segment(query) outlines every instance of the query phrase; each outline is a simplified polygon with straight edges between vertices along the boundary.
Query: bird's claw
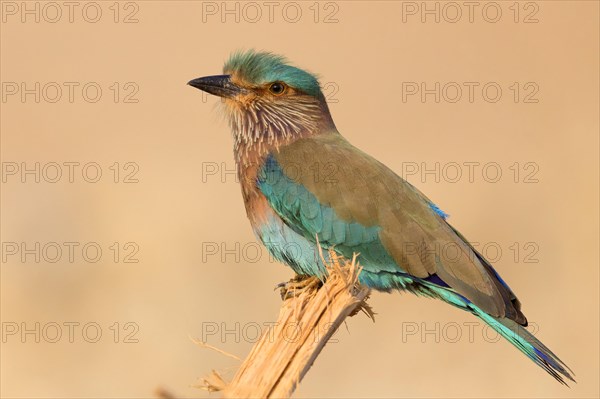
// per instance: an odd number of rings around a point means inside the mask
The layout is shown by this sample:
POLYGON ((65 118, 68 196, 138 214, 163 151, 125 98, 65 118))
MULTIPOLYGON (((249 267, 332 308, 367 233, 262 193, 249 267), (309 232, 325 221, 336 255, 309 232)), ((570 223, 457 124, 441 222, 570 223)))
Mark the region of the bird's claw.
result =
POLYGON ((299 296, 303 291, 315 288, 320 288, 323 282, 316 277, 305 275, 297 275, 287 282, 282 282, 276 285, 275 289, 279 288, 282 300, 285 300, 299 296))

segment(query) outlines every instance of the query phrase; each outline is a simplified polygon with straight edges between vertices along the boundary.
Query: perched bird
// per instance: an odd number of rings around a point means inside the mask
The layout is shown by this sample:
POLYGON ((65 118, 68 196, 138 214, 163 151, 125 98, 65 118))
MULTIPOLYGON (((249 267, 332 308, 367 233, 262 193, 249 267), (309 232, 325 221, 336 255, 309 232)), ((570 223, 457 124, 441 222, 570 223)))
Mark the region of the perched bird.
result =
POLYGON ((247 51, 234 53, 224 65, 223 74, 190 80, 189 85, 222 98, 234 140, 234 150, 246 211, 254 232, 274 257, 289 266, 298 274, 323 278, 327 272, 320 256, 319 245, 347 258, 356 253, 363 268, 359 278, 360 283, 379 291, 404 290, 423 296, 437 298, 477 316, 560 382, 565 384, 565 378, 574 381, 569 368, 542 343, 526 330, 527 320, 521 309, 521 304, 510 288, 489 263, 447 220, 447 215, 422 193, 383 164, 350 144, 337 130, 316 76, 289 64, 285 58, 266 52, 247 51))

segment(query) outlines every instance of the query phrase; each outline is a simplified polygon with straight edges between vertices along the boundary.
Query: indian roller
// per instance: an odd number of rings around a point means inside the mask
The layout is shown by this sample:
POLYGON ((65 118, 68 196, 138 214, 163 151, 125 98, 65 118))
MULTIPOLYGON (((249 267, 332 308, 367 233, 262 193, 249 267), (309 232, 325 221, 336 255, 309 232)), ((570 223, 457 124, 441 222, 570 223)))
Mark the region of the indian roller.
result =
POLYGON ((190 80, 189 85, 222 98, 224 109, 234 138, 234 151, 245 208, 254 233, 276 259, 290 266, 297 274, 325 278, 326 271, 319 246, 350 260, 355 252, 362 267, 358 282, 375 290, 388 292, 398 290, 438 299, 471 313, 482 320, 562 384, 566 379, 573 381, 572 372, 556 355, 526 329, 527 321, 518 298, 485 258, 448 222, 447 215, 420 191, 377 160, 355 147, 337 131, 317 76, 291 65, 283 56, 251 50, 233 53, 224 66, 223 74, 190 80))

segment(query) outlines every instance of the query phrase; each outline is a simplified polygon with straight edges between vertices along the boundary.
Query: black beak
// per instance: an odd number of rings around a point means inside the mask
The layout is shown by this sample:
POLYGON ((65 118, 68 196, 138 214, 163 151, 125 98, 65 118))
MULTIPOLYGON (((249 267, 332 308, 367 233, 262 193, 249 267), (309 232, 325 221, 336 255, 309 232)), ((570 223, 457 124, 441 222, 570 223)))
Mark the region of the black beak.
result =
POLYGON ((217 75, 215 76, 210 76, 194 79, 188 82, 189 85, 214 95, 226 98, 231 98, 242 92, 242 89, 238 86, 231 82, 230 75, 217 75))

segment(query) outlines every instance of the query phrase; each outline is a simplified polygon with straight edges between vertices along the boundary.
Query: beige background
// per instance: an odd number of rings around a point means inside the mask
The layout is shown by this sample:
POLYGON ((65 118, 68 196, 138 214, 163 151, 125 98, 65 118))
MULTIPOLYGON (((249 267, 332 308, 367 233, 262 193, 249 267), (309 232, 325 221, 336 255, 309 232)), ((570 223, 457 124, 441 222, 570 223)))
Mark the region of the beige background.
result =
POLYGON ((6 335, 1 350, 1 393, 3 397, 150 397, 159 385, 187 398, 209 396, 191 386, 214 368, 230 378, 238 363, 217 353, 197 348, 190 340, 213 326, 235 331, 206 337, 210 344, 243 357, 249 350, 257 326, 275 319, 280 302, 273 285, 291 277, 291 271, 256 252, 255 240, 247 223, 237 183, 231 174, 203 176, 203 169, 217 165, 220 171, 233 168, 232 140, 214 105, 218 102, 185 85, 191 78, 218 73, 231 50, 251 47, 283 53, 300 66, 319 73, 333 101, 331 111, 341 133, 399 173, 408 166, 498 163, 504 175, 497 183, 486 182, 478 168, 471 183, 466 176, 451 183, 450 169, 437 183, 432 176, 406 176, 451 215, 451 222, 472 240, 503 251, 494 264, 520 298, 538 336, 575 370, 579 383, 569 389, 561 386, 504 341, 492 342, 479 322, 468 339, 470 316, 444 304, 407 295, 374 294, 371 302, 378 314, 375 324, 361 316, 351 319, 317 361, 297 393, 297 397, 599 397, 598 374, 598 217, 598 3, 593 1, 542 1, 520 6, 519 23, 514 22, 513 2, 499 2, 503 15, 497 24, 485 21, 479 4, 471 24, 465 12, 457 24, 408 15, 402 23, 402 2, 344 1, 318 5, 320 12, 315 24, 313 2, 297 2, 303 14, 297 24, 284 20, 279 2, 271 23, 261 1, 262 18, 251 24, 254 10, 240 7, 240 23, 233 16, 203 15, 203 7, 222 6, 196 1, 142 1, 120 6, 119 23, 113 22, 112 2, 97 2, 104 14, 97 24, 84 21, 80 2, 71 24, 63 6, 63 19, 51 24, 52 9, 37 24, 30 15, 24 23, 5 2, 1 33, 1 82, 33 83, 98 82, 104 93, 97 103, 86 103, 78 89, 71 104, 65 91, 57 103, 9 95, 1 105, 2 160, 6 171, 10 163, 97 162, 104 172, 99 183, 86 183, 78 173, 70 184, 65 176, 57 183, 7 176, 2 188, 2 239, 3 243, 97 242, 104 251, 99 263, 86 262, 78 251, 72 264, 65 253, 55 264, 7 254, 1 268, 1 317, 4 327, 46 325, 46 338, 54 336, 49 323, 61 324, 63 335, 57 344, 29 335, 6 335), (416 96, 402 102, 402 83, 497 82, 504 91, 499 102, 489 103, 477 92, 473 102, 419 101, 416 96), (114 183, 110 164, 139 164, 138 183, 114 183), (137 263, 114 263, 110 244, 138 243, 137 263), (512 82, 538 84, 537 103, 513 102, 512 82), (113 102, 113 82, 137 84, 136 103, 113 102), (81 325, 97 322, 104 334, 96 344, 82 339, 81 325), (206 246, 222 242, 233 254, 207 256, 206 246), (123 343, 127 321, 137 324, 136 343, 123 343), (525 163, 533 162, 538 182, 525 183, 525 163), (80 323, 70 344, 64 322, 80 323), (137 6, 137 23, 124 24, 121 20, 137 6), (523 17, 537 9, 538 23, 523 23, 523 17), (511 165, 518 161, 521 172, 515 184, 511 165), (109 326, 120 322, 118 344, 109 326), (322 22, 333 11, 338 23, 322 22), (521 249, 515 260, 515 241, 521 249))

